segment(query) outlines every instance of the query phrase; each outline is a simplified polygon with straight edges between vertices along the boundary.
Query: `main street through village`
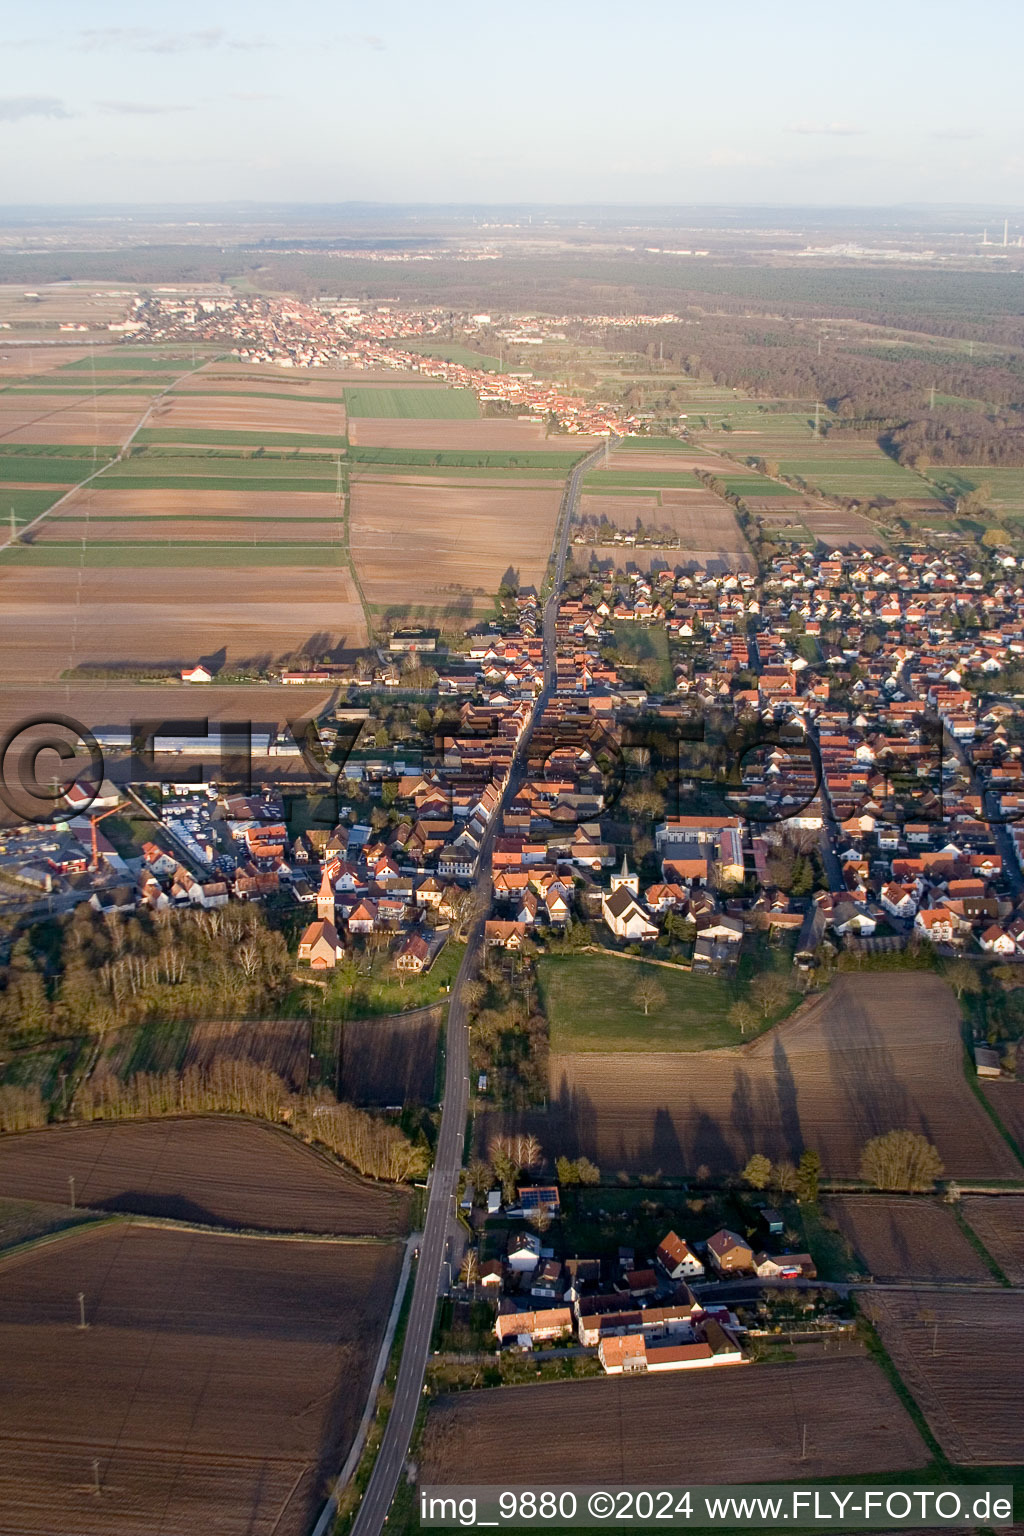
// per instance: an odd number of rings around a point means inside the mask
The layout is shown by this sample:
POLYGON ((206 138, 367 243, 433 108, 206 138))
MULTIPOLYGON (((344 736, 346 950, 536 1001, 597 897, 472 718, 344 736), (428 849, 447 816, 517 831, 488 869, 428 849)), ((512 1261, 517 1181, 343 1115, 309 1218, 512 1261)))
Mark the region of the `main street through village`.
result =
POLYGON ((555 624, 564 578, 570 529, 579 501, 583 476, 604 457, 604 446, 570 471, 560 511, 551 585, 543 616, 545 684, 515 760, 501 803, 491 820, 480 855, 475 908, 468 925, 465 954, 452 989, 446 1032, 446 1063, 442 1117, 429 1189, 428 1204, 393 1403, 373 1470, 352 1528, 352 1536, 376 1536, 382 1529, 405 1464, 422 1391, 438 1296, 441 1290, 449 1236, 455 1212, 456 1186, 462 1165, 469 1098, 469 1035, 465 983, 473 976, 479 961, 485 916, 489 907, 492 845, 504 803, 520 788, 532 728, 542 713, 555 682, 555 624))

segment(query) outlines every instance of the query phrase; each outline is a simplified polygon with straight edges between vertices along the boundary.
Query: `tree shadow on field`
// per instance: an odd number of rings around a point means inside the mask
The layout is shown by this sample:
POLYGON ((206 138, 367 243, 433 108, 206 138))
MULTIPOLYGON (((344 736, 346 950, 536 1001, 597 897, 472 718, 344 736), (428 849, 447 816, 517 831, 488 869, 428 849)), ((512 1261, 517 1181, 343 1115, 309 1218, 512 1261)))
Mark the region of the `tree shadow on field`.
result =
POLYGON ((782 1135, 789 1156, 796 1162, 803 1150, 803 1146, 796 1081, 781 1037, 777 1032, 773 1048, 773 1065, 775 1088, 782 1135))
POLYGON ((158 1217, 212 1227, 230 1227, 235 1225, 188 1198, 178 1195, 162 1195, 147 1191, 130 1190, 90 1203, 92 1208, 111 1212, 158 1217))
MULTIPOLYGON (((858 999, 853 978, 843 977, 833 985, 833 993, 821 1017, 822 1053, 830 1086, 821 1094, 820 1111, 827 1108, 828 1122, 835 1127, 836 1150, 850 1153, 830 1162, 825 1145, 819 1149, 832 1176, 857 1176, 859 1150, 867 1140, 894 1129, 922 1130, 926 1125, 923 1107, 912 1100, 900 1075, 910 1063, 901 1063, 892 1048, 885 1024, 875 1023, 873 999, 865 1003, 858 999), (856 1137, 856 1151, 850 1143, 856 1137)), ((897 1017, 906 1006, 907 998, 902 977, 888 977, 887 1015, 897 1017)), ((925 1053, 936 1048, 930 1040, 910 1049, 925 1053)), ((873 977, 863 979, 870 988, 873 977)), ((914 976, 915 986, 924 979, 914 976)))
POLYGON ((671 1111, 666 1106, 655 1110, 650 1154, 643 1160, 647 1167, 659 1168, 670 1174, 680 1174, 686 1172, 686 1158, 671 1111))
POLYGON ((735 1074, 735 1084, 731 1100, 730 1121, 743 1155, 747 1159, 756 1151, 762 1151, 757 1132, 755 1108, 750 1075, 744 1068, 738 1067, 735 1074))
MULTIPOLYGON (((738 1161, 735 1151, 724 1137, 717 1120, 705 1111, 700 1111, 693 1116, 693 1136, 690 1154, 691 1167, 688 1171, 692 1172, 701 1165, 706 1165, 713 1175, 736 1171, 738 1161)), ((695 1108, 691 1100, 691 1111, 695 1108)))

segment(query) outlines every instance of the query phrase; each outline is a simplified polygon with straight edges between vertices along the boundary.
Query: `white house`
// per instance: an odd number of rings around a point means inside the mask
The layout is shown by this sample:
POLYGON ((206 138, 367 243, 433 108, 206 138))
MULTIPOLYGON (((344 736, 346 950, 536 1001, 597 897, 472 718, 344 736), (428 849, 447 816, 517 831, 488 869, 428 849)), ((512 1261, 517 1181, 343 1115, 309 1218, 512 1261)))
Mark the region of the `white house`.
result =
POLYGON ((655 1257, 658 1265, 671 1280, 678 1280, 703 1277, 704 1273, 704 1266, 689 1247, 687 1243, 672 1231, 668 1233, 658 1246, 655 1257))
POLYGON ((541 1245, 539 1237, 531 1231, 522 1231, 514 1234, 509 1238, 507 1264, 514 1273, 533 1273, 539 1264, 541 1256, 541 1245))

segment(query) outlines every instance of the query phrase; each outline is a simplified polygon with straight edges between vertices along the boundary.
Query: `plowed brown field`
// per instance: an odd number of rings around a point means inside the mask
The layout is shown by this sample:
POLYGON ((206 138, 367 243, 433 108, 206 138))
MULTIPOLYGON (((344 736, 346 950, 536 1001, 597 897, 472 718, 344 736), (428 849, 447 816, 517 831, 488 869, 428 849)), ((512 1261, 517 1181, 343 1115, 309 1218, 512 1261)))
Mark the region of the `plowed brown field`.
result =
POLYGON ((343 1025, 340 1062, 340 1095, 358 1104, 389 1106, 411 1103, 430 1104, 436 1102, 436 1065, 442 1010, 436 1007, 418 1011, 410 1016, 347 1022, 343 1025))
MULTIPOLYGON (((150 397, 98 393, 95 402, 87 394, 64 395, 0 396, 0 441, 10 444, 121 445, 134 429, 150 404, 150 397)), ((91 465, 83 460, 82 476, 90 472, 91 465)), ((45 460, 41 460, 40 479, 44 478, 45 460)))
POLYGON ((328 637, 316 649, 357 648, 367 643, 363 613, 349 571, 341 566, 319 567, 311 554, 308 566, 238 565, 222 568, 164 565, 139 571, 128 567, 11 567, 0 570, 0 600, 5 622, 0 634, 0 678, 6 683, 56 680, 65 669, 92 664, 166 663, 179 666, 222 651, 228 665, 298 653, 315 635, 328 637))
POLYGON ((477 487, 456 489, 445 486, 401 486, 382 481, 358 480, 351 490, 350 545, 368 603, 444 608, 459 602, 486 604, 510 566, 517 570, 522 585, 540 585, 552 544, 561 491, 509 485, 506 489, 477 487))
POLYGON ((1014 1139, 1018 1147, 1024 1149, 1024 1082, 1007 1080, 982 1082, 980 1086, 990 1105, 995 1111, 1002 1124, 1014 1139))
POLYGON ((531 452, 591 452, 599 439, 586 437, 545 436, 544 423, 514 420, 482 419, 396 419, 376 417, 360 417, 349 424, 349 438, 353 446, 443 450, 501 450, 531 452))
POLYGON ((966 1294, 922 1288, 912 1292, 878 1291, 865 1298, 865 1308, 877 1325, 886 1348, 948 1458, 960 1464, 1017 1464, 1024 1461, 1024 1375, 1019 1367, 1024 1343, 1024 1311, 1020 1297, 998 1290, 966 1294))
POLYGON ((146 428, 180 430, 199 429, 205 432, 221 429, 232 431, 252 431, 257 442, 260 432, 311 433, 336 437, 341 448, 346 426, 344 406, 302 398, 295 400, 263 399, 254 391, 252 399, 233 396, 199 396, 193 391, 188 394, 175 394, 156 405, 146 428))
POLYGON ((206 1022, 193 1025, 182 1064, 206 1066, 219 1058, 254 1061, 272 1071, 297 1091, 305 1089, 309 1076, 311 1035, 310 1020, 277 1019, 240 1022, 206 1022))
POLYGON ((0 1195, 61 1203, 69 1202, 69 1176, 74 1176, 78 1205, 193 1220, 202 1224, 241 1229, 353 1235, 391 1235, 407 1230, 409 1191, 359 1179, 286 1134, 255 1123, 217 1118, 188 1118, 129 1124, 58 1127, 0 1138, 0 1195))
POLYGON ((344 543, 344 521, 334 506, 335 516, 328 522, 297 521, 283 514, 279 519, 249 519, 239 516, 230 521, 144 517, 115 521, 89 517, 56 517, 41 524, 33 536, 33 542, 47 544, 86 536, 90 544, 108 542, 117 544, 204 543, 286 544, 297 542, 339 546, 344 543))
POLYGON ((851 1196, 834 1198, 827 1203, 828 1212, 838 1221, 841 1231, 877 1280, 957 1280, 985 1284, 996 1284, 988 1268, 958 1226, 952 1210, 934 1201, 918 1198, 875 1196, 851 1196))
POLYGON ((258 491, 202 490, 138 490, 125 483, 119 487, 99 483, 73 493, 53 517, 69 516, 101 519, 105 516, 138 519, 154 516, 189 516, 189 520, 227 515, 286 520, 314 517, 334 517, 337 513, 338 503, 336 495, 288 489, 286 493, 258 491))
POLYGON ((639 1484, 651 1479, 663 1484, 808 1479, 908 1469, 923 1465, 929 1455, 908 1414, 876 1363, 863 1357, 681 1372, 673 1375, 602 1379, 467 1392, 440 1399, 430 1410, 421 1458, 423 1483, 458 1482, 470 1467, 476 1482, 639 1484), (708 1433, 686 1433, 684 1427, 701 1422, 708 1433), (806 1460, 801 1459, 804 1424, 807 1428, 806 1460))
POLYGON ((155 1532, 221 1532, 233 1536, 306 1536, 332 1473, 353 1438, 396 1283, 401 1253, 397 1244, 273 1242, 120 1225, 70 1236, 0 1264, 0 1531, 27 1536, 151 1536, 155 1532), (77 1329, 79 1291, 84 1294, 88 1327, 77 1329))
POLYGON ((1024 1286, 1024 1195, 1002 1195, 998 1196, 966 1196, 963 1202, 964 1215, 986 1249, 1012 1283, 1024 1286))
MULTIPOLYGON (((973 1095, 963 1076, 958 1010, 952 992, 933 974, 844 976, 791 1019, 747 1047, 681 1055, 670 1053, 591 1053, 550 1057, 550 1109, 520 1117, 539 1137, 548 1156, 586 1154, 608 1171, 692 1173, 705 1164, 714 1174, 739 1170, 755 1150, 774 1158, 795 1158, 804 1146, 819 1150, 826 1172, 833 1177, 858 1177, 861 1149, 869 1138, 894 1128, 918 1129, 937 1144, 949 1175, 1019 1179, 1022 1168, 973 1095)), ((477 1119, 484 1142, 496 1127, 496 1115, 477 1119)))

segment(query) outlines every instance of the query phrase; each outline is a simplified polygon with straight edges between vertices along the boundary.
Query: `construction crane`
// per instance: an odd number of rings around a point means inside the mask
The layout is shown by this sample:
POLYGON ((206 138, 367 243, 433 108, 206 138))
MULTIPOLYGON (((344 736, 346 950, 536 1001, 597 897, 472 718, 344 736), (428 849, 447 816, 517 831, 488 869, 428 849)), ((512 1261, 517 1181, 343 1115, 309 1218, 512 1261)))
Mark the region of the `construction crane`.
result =
POLYGON ((97 832, 97 825, 107 817, 114 814, 121 808, 118 804, 100 813, 90 817, 91 831, 91 857, 90 870, 94 873, 99 867, 99 856, 97 832))

